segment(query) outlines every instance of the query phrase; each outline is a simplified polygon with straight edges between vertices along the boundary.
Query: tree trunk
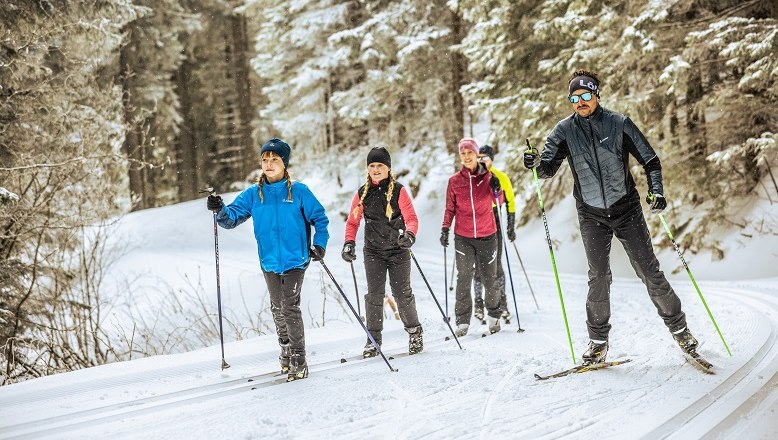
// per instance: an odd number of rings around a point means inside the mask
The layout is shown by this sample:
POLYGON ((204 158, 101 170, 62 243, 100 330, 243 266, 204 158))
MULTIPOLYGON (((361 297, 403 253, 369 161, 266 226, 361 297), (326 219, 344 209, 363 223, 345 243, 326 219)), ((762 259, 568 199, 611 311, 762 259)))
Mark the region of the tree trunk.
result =
POLYGON ((449 90, 450 96, 447 100, 450 107, 447 123, 444 124, 444 133, 446 146, 451 153, 457 155, 457 143, 464 135, 465 130, 464 115, 464 102, 460 90, 464 82, 467 66, 466 58, 461 54, 453 51, 450 47, 455 45, 460 44, 463 38, 463 26, 462 19, 458 12, 452 11, 450 27, 452 37, 449 46, 449 57, 451 70, 450 85, 449 90))
POLYGON ((132 70, 133 60, 132 53, 135 49, 129 44, 122 47, 120 54, 121 83, 123 91, 122 100, 124 112, 124 120, 127 127, 127 131, 123 145, 123 149, 129 160, 128 168, 129 184, 131 199, 131 212, 145 208, 145 186, 143 172, 145 159, 142 138, 142 127, 138 124, 134 105, 132 103, 132 70))
POLYGON ((235 14, 231 16, 233 60, 232 67, 237 100, 236 138, 242 147, 241 162, 241 178, 245 178, 252 171, 259 167, 258 149, 253 144, 251 123, 254 110, 251 97, 251 86, 249 76, 248 49, 248 39, 245 15, 235 14))
POLYGON ((196 128, 192 112, 192 98, 189 88, 193 66, 189 59, 185 59, 175 74, 176 92, 179 98, 182 121, 180 131, 175 143, 176 161, 177 192, 179 201, 188 201, 198 197, 197 190, 202 183, 197 180, 197 147, 195 132, 196 128))

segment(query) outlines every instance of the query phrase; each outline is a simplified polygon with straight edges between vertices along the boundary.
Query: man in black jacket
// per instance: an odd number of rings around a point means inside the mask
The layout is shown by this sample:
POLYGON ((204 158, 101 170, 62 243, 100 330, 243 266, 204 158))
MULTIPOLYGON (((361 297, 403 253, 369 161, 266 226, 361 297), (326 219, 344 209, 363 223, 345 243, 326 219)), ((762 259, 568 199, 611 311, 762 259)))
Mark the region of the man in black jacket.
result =
POLYGON ((589 288, 586 305, 588 330, 590 341, 583 358, 584 364, 604 361, 607 353, 610 315, 610 287, 612 280, 609 257, 612 238, 614 234, 624 248, 636 273, 646 286, 650 297, 664 322, 681 348, 687 352, 696 351, 697 342, 688 329, 680 300, 661 271, 652 247, 651 239, 640 204, 640 198, 628 165, 630 154, 644 167, 648 181, 649 195, 647 199, 654 213, 659 213, 667 206, 664 195, 660 160, 642 133, 628 117, 599 106, 600 82, 596 73, 584 70, 573 72, 569 84, 569 100, 575 113, 558 123, 548 136, 541 157, 535 152, 524 152, 524 165, 530 169, 535 167, 539 178, 552 178, 566 158, 571 167, 581 235, 589 266, 589 288))

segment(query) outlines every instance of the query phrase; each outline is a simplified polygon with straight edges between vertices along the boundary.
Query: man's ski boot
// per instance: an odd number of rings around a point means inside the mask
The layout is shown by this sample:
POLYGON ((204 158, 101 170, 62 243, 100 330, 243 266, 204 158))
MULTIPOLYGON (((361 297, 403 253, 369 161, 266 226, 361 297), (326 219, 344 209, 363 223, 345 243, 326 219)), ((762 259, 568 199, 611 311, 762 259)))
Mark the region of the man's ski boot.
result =
POLYGON ((368 340, 363 350, 363 358, 370 358, 374 357, 378 355, 378 351, 376 347, 374 346, 370 340, 368 340))
POLYGON ((291 353, 291 347, 289 342, 284 343, 280 343, 281 353, 279 356, 279 361, 281 368, 281 372, 284 374, 288 373, 289 369, 291 353))
POLYGON ((678 344, 681 349, 686 353, 695 352, 698 345, 698 341, 696 340, 688 329, 689 328, 685 328, 675 333, 673 333, 673 337, 678 344))
POLYGON ((687 328, 685 328, 677 332, 673 333, 673 337, 683 351, 687 361, 697 368, 706 373, 711 374, 715 374, 712 364, 700 356, 696 351, 698 346, 698 342, 687 328))
POLYGON ((474 316, 483 324, 485 323, 484 318, 484 303, 482 298, 476 298, 475 301, 475 307, 474 316))
POLYGON ((606 358, 608 349, 608 344, 607 340, 603 341, 599 340, 590 340, 589 344, 587 349, 582 356, 583 364, 586 365, 604 362, 606 358))
POLYGON ((509 325, 510 323, 511 315, 509 311, 508 310, 504 310, 501 315, 501 317, 504 321, 506 325, 509 325))
POLYGON ((423 339, 422 335, 423 331, 421 326, 417 326, 406 329, 409 335, 409 347, 408 349, 409 355, 413 355, 419 353, 423 350, 423 339))
POLYGON ((461 324, 458 324, 454 334, 458 337, 460 337, 465 336, 468 332, 469 328, 469 324, 465 323, 461 324))
POLYGON ((309 374, 307 363, 304 355, 298 354, 293 354, 290 358, 289 370, 288 371, 287 382, 303 379, 308 377, 308 372, 309 374))
POLYGON ((499 332, 501 329, 500 322, 500 318, 490 317, 492 316, 487 315, 487 318, 486 316, 489 332, 492 334, 499 332))

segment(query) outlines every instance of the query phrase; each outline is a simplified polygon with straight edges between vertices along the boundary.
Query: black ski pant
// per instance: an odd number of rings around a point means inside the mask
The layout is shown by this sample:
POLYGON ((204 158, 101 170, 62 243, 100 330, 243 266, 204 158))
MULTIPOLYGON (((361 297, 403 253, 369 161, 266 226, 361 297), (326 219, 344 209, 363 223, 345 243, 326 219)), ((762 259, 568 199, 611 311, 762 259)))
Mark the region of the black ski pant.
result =
POLYGON ((383 313, 387 273, 389 278, 390 288, 396 303, 400 317, 406 330, 420 325, 416 307, 415 298, 410 285, 411 258, 409 249, 376 250, 364 248, 364 262, 368 289, 365 299, 366 326, 371 335, 379 345, 382 344, 383 313))
POLYGON ((497 319, 501 316, 500 301, 500 296, 495 283, 498 262, 497 257, 497 234, 482 238, 467 238, 455 234, 454 243, 455 244, 457 277, 455 310, 456 324, 469 324, 472 312, 473 302, 471 295, 471 288, 476 267, 482 277, 482 281, 485 288, 484 302, 487 315, 497 319))
POLYGON ((291 353, 305 356, 305 348, 304 325, 300 305, 301 296, 300 295, 305 269, 294 269, 282 274, 271 272, 263 272, 270 296, 271 306, 271 311, 276 328, 279 344, 289 344, 291 353))
MULTIPOLYGON (((498 209, 494 209, 495 221, 497 225, 497 273, 495 281, 497 289, 500 294, 500 308, 503 312, 508 310, 506 292, 505 275, 502 263, 503 239, 498 209)), ((473 290, 475 301, 482 299, 482 293, 484 289, 480 274, 476 268, 473 284, 473 290)))
POLYGON ((578 202, 578 214, 581 234, 588 262, 589 287, 586 306, 588 334, 591 340, 607 340, 611 327, 609 320, 611 315, 610 300, 610 288, 612 281, 610 265, 611 242, 614 235, 622 244, 637 275, 646 286, 649 296, 668 329, 672 332, 682 330, 686 325, 686 319, 682 309, 680 300, 661 271, 652 246, 651 239, 641 208, 639 199, 635 198, 622 209, 618 209, 611 212, 588 207, 578 202))

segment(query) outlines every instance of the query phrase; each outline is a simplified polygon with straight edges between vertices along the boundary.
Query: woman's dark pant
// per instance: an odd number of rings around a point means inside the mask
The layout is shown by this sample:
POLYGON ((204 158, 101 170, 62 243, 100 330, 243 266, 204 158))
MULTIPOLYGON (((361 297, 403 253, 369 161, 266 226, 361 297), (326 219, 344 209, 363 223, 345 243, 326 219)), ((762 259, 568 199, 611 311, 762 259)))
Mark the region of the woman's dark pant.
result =
POLYGON ((455 310, 456 324, 469 324, 472 312, 473 302, 471 295, 471 288, 476 268, 481 276, 485 290, 484 303, 488 315, 494 318, 499 318, 501 314, 500 303, 500 295, 497 290, 496 279, 498 261, 497 256, 497 238, 496 233, 484 238, 468 238, 455 235, 454 242, 455 246, 457 277, 455 310))

